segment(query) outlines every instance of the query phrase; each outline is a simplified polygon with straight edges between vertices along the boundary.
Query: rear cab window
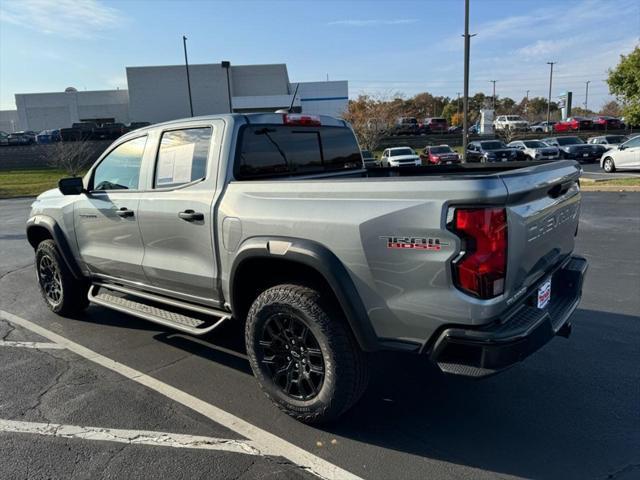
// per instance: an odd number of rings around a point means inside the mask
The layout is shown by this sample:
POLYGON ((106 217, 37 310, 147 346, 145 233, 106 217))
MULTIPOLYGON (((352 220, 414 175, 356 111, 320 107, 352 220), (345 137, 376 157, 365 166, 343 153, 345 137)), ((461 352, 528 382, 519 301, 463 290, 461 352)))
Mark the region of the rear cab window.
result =
POLYGON ((310 126, 262 124, 250 124, 242 127, 239 138, 239 146, 234 169, 235 178, 244 180, 275 177, 307 175, 363 169, 362 157, 354 135, 350 129, 342 127, 326 126, 310 126))

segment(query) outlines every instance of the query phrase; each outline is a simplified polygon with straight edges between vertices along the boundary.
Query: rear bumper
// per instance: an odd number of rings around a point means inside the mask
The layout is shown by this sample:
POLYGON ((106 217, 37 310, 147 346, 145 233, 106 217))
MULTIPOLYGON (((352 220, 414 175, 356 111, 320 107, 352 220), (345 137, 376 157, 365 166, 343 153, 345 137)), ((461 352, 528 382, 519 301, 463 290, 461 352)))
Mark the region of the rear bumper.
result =
POLYGON ((473 329, 453 327, 442 331, 431 350, 430 358, 445 373, 474 377, 483 377, 497 373, 521 361, 539 349, 557 335, 568 337, 571 331, 570 317, 580 302, 583 282, 587 269, 587 260, 578 256, 573 256, 552 274, 552 297, 548 306, 542 310, 537 308, 535 304, 537 288, 530 292, 522 303, 506 318, 482 327, 473 329))

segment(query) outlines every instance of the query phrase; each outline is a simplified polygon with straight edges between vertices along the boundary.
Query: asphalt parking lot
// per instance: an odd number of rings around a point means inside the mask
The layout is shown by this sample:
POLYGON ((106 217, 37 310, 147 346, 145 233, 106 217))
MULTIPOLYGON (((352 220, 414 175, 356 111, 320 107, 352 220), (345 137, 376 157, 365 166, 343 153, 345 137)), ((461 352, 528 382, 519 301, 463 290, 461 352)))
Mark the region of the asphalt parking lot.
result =
POLYGON ((313 478, 312 470, 328 478, 358 477, 375 479, 402 478, 518 478, 633 479, 640 474, 640 193, 585 193, 576 251, 589 259, 590 267, 581 305, 575 316, 571 339, 557 338, 518 367, 481 382, 442 376, 419 357, 383 354, 374 359, 373 381, 363 400, 337 423, 319 428, 300 424, 277 411, 262 395, 252 377, 238 328, 229 323, 206 338, 193 338, 93 305, 79 318, 62 318, 50 313, 38 295, 32 265, 33 255, 23 232, 30 199, 0 201, 0 311, 0 356, 0 478, 313 478))
POLYGON ((606 173, 600 166, 599 162, 594 162, 596 163, 582 164, 583 172, 583 177, 586 178, 596 180, 603 180, 619 178, 627 178, 640 177, 640 171, 636 170, 628 170, 618 171, 614 173, 606 173))

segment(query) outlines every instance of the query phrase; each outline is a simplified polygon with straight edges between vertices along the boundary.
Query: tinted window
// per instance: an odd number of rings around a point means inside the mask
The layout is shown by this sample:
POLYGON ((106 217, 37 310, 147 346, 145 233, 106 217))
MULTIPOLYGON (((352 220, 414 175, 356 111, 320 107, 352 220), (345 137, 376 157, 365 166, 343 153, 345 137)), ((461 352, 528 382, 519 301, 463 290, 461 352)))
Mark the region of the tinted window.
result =
POLYGON ((523 143, 529 148, 543 148, 547 146, 543 142, 539 141, 524 141, 523 143))
POLYGON ((362 157, 354 136, 350 129, 337 127, 303 127, 272 125, 251 125, 243 128, 239 156, 236 166, 236 173, 239 178, 252 178, 276 175, 301 175, 348 169, 358 169, 363 167, 362 157))
POLYGON ((411 155, 415 155, 415 153, 412 149, 408 148, 401 148, 397 149, 394 149, 390 150, 390 156, 400 156, 411 155))
POLYGON ((506 148, 506 147, 502 142, 498 141, 489 141, 485 142, 482 142, 481 145, 483 149, 488 150, 492 150, 506 148))
POLYGON ((563 146, 568 145, 574 145, 582 144, 586 143, 579 138, 577 137, 558 137, 557 140, 556 140, 558 144, 563 146))
POLYGON ((118 146, 105 157, 94 171, 93 184, 93 190, 139 189, 139 180, 140 168, 146 142, 146 136, 128 141, 118 146))
POLYGON ((447 146, 440 146, 436 147, 432 147, 429 149, 431 153, 448 153, 452 152, 451 148, 447 146))
POLYGON ((362 157, 365 158, 373 158, 373 156, 370 151, 366 150, 362 150, 362 157))
POLYGON ((155 180, 155 188, 161 188, 179 186, 205 177, 208 154, 212 131, 211 127, 204 127, 164 132, 161 138, 156 165, 155 180))
POLYGON ((619 136, 608 136, 606 137, 606 141, 609 143, 623 143, 626 137, 621 135, 619 136))

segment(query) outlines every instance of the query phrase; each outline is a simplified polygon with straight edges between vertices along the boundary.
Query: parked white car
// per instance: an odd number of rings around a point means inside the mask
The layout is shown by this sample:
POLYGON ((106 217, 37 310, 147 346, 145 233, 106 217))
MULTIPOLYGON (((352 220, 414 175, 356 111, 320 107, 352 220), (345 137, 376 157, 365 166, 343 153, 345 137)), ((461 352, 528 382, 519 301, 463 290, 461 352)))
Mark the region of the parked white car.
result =
POLYGON ((616 148, 621 144, 628 140, 628 137, 624 135, 605 135, 601 136, 592 137, 588 138, 587 143, 592 144, 602 145, 608 150, 616 148))
POLYGON ((415 166, 420 166, 422 163, 420 158, 412 148, 408 147, 396 147, 392 148, 389 148, 384 151, 381 158, 381 163, 383 167, 415 166))
POLYGON ((640 135, 638 135, 621 144, 616 148, 607 151, 601 156, 600 165, 606 173, 612 173, 618 170, 631 170, 640 169, 640 135))
POLYGON ((530 160, 554 160, 560 158, 560 152, 558 148, 547 144, 539 140, 517 140, 508 144, 508 147, 515 148, 523 152, 530 160))
POLYGON ((512 130, 525 131, 529 130, 529 122, 523 119, 517 115, 499 115, 495 120, 493 125, 495 130, 512 130))

